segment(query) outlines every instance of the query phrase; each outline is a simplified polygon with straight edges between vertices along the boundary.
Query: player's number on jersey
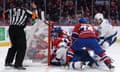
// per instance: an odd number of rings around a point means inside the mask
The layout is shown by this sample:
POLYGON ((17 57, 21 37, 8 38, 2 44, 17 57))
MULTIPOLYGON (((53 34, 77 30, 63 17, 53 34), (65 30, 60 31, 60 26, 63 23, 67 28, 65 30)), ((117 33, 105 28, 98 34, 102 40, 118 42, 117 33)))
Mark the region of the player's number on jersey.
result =
POLYGON ((79 31, 84 31, 89 30, 90 31, 94 31, 93 27, 91 26, 84 25, 80 27, 79 31))

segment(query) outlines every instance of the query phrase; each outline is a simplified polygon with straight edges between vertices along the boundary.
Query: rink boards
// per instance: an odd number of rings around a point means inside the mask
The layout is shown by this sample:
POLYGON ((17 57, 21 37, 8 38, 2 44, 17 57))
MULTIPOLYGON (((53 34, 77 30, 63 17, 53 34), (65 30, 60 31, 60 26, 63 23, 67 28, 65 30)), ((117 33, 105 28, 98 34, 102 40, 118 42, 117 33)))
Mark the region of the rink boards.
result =
MULTIPOLYGON (((0 46, 10 46, 11 45, 9 39, 8 30, 8 26, 0 26, 0 46)), ((118 38, 116 42, 120 43, 120 26, 114 26, 114 27, 118 32, 118 38)), ((61 27, 67 31, 67 32, 71 32, 71 31, 73 27, 74 26, 63 26, 61 27)), ((25 29, 26 33, 30 30, 32 26, 27 26, 25 29)))

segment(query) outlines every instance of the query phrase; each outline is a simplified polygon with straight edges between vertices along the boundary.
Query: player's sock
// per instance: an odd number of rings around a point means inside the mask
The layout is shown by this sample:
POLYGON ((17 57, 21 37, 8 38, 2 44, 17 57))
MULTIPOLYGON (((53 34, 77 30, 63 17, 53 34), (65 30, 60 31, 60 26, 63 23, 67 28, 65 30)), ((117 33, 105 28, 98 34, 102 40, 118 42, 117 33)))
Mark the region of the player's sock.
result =
POLYGON ((71 48, 69 48, 67 52, 66 62, 69 62, 73 56, 74 54, 74 50, 71 48))
POLYGON ((115 68, 114 67, 112 64, 112 62, 110 58, 111 57, 109 57, 105 55, 107 54, 103 53, 99 55, 101 57, 100 61, 104 61, 104 62, 109 69, 115 68))

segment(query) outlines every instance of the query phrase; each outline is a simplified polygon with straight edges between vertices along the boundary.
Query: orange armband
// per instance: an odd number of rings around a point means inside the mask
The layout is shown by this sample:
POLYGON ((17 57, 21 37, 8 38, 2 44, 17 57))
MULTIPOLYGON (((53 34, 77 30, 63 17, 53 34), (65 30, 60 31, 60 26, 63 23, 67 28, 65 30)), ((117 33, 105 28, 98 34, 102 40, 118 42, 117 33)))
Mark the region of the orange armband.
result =
POLYGON ((32 19, 34 20, 37 16, 35 12, 32 14, 32 19))

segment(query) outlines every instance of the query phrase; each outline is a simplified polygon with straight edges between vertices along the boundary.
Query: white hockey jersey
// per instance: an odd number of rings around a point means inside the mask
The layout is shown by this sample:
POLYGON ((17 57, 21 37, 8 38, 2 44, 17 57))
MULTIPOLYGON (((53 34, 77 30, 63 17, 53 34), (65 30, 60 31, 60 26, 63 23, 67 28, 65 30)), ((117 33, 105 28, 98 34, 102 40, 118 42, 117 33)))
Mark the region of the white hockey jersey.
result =
POLYGON ((117 37, 116 38, 117 32, 116 30, 115 30, 107 19, 104 19, 102 23, 98 26, 98 30, 100 33, 100 35, 99 39, 100 37, 99 44, 103 46, 104 49, 106 49, 115 42, 115 41, 117 37))
POLYGON ((104 19, 102 23, 98 26, 98 30, 100 33, 100 37, 102 37, 106 38, 116 33, 116 29, 115 31, 114 29, 110 23, 107 19, 104 19))

